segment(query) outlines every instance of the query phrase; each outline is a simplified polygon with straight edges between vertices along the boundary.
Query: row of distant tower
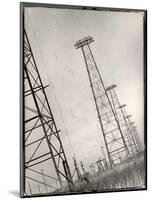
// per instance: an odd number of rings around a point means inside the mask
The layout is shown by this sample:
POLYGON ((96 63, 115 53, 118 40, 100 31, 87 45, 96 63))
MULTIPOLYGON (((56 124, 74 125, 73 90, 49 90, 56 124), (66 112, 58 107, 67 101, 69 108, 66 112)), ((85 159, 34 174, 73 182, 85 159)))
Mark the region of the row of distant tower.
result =
POLYGON ((99 121, 103 136, 105 145, 107 161, 112 168, 114 164, 120 163, 121 161, 134 156, 143 149, 142 143, 136 129, 136 127, 131 120, 131 116, 126 111, 126 104, 121 104, 116 93, 115 88, 117 87, 115 84, 108 87, 105 87, 103 80, 96 63, 90 47, 90 43, 94 42, 94 39, 89 36, 77 41, 75 44, 76 49, 81 48, 86 66, 87 71, 92 92, 96 108, 99 121))

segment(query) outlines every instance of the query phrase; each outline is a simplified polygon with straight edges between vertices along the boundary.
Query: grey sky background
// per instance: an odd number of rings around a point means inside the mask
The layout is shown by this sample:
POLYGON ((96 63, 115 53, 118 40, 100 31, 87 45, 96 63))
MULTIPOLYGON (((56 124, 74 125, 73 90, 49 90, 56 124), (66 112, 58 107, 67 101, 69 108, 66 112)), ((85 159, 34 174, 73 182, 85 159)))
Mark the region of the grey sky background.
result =
POLYGON ((50 84, 47 93, 49 100, 58 128, 62 130, 60 134, 69 163, 72 169, 73 164, 72 157, 75 155, 78 161, 82 160, 87 170, 91 162, 95 162, 98 158, 102 156, 101 147, 104 144, 98 120, 86 69, 81 49, 77 50, 73 47, 76 41, 88 35, 94 37, 95 42, 91 44, 92 51, 106 87, 114 83, 118 86, 116 89, 121 104, 126 104, 128 113, 132 114, 132 118, 135 122, 142 141, 144 136, 143 127, 143 108, 144 104, 143 99, 143 13, 123 12, 74 10, 43 8, 25 8, 25 26, 42 79, 45 84, 50 84), (70 140, 67 136, 65 128, 66 127, 70 140), (64 125, 62 121, 63 117, 64 125))

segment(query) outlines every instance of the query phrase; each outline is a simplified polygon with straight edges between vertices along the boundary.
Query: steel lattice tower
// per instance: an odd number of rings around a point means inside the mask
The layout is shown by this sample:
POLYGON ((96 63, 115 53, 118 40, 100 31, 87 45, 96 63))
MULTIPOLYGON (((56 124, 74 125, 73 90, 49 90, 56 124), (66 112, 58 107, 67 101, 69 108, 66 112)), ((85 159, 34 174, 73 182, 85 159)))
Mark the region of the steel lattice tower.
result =
POLYGON ((28 37, 26 32, 24 30, 24 98, 25 110, 24 123, 25 128, 24 143, 25 161, 24 165, 25 171, 25 193, 28 194, 29 192, 27 184, 30 180, 30 187, 34 193, 34 194, 38 194, 41 190, 40 186, 43 187, 44 185, 48 192, 53 192, 57 189, 59 184, 59 189, 61 189, 64 183, 69 186, 69 190, 72 191, 72 180, 69 166, 67 160, 60 137, 59 133, 60 131, 58 130, 53 116, 45 90, 48 85, 44 86, 38 70, 37 66, 30 44, 28 37))
POLYGON ((121 129, 116 114, 115 116, 114 110, 111 103, 107 93, 101 76, 89 45, 91 43, 95 40, 91 37, 89 36, 77 41, 75 44, 75 48, 77 49, 81 48, 83 54, 90 83, 91 88, 95 103, 98 116, 103 136, 106 148, 108 158, 111 168, 114 163, 118 163, 120 162, 120 158, 126 158, 129 156, 129 152, 121 129))
POLYGON ((137 134, 139 133, 136 134, 134 129, 133 128, 134 121, 133 123, 130 118, 132 117, 132 115, 128 115, 126 110, 126 106, 124 103, 122 106, 121 104, 119 108, 121 109, 121 110, 123 114, 127 124, 128 124, 129 129, 131 134, 131 136, 133 140, 133 147, 134 147, 136 152, 138 153, 140 151, 141 147, 139 144, 138 140, 137 139, 137 134))
POLYGON ((130 155, 132 156, 137 153, 137 147, 135 142, 135 138, 134 137, 131 129, 130 128, 125 115, 124 108, 127 105, 120 105, 120 103, 117 95, 115 89, 117 86, 114 84, 106 88, 106 92, 107 91, 113 107, 115 113, 119 122, 120 126, 121 129, 127 145, 130 155))
MULTIPOLYGON (((131 117, 133 116, 129 115, 126 115, 127 120, 129 124, 129 128, 130 127, 133 134, 133 138, 134 137, 137 148, 138 152, 139 151, 143 150, 143 147, 142 142, 136 129, 136 128, 135 124, 134 126, 135 122, 132 122, 131 117)), ((125 109, 125 114, 127 114, 126 110, 125 109)))

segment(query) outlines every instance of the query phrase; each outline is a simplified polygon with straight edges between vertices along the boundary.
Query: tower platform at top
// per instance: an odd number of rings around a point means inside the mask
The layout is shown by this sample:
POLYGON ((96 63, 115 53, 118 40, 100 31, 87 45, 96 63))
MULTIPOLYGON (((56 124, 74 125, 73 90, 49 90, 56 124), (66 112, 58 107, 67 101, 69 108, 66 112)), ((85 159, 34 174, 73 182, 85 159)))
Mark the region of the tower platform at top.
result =
POLYGON ((76 49, 80 48, 93 42, 94 42, 94 41, 93 37, 89 36, 85 37, 77 41, 74 46, 75 46, 76 49))

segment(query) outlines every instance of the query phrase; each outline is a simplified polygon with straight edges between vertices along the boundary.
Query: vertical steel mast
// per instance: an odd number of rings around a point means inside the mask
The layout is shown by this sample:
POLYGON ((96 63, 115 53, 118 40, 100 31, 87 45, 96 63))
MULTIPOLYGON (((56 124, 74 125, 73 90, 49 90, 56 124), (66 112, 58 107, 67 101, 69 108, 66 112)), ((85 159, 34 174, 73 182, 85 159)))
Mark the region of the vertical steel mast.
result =
POLYGON ((89 45, 91 43, 95 40, 91 37, 89 36, 77 41, 74 46, 77 49, 81 48, 84 58, 88 75, 93 96, 95 103, 98 116, 103 136, 106 148, 107 155, 109 163, 111 167, 115 163, 119 163, 121 159, 122 156, 122 158, 126 158, 129 156, 129 152, 126 143, 121 129, 116 115, 113 108, 107 93, 101 76, 89 45))
MULTIPOLYGON (((25 127, 25 139, 24 143, 25 155, 25 164, 24 162, 25 172, 25 193, 29 193, 26 190, 27 189, 26 185, 28 180, 32 181, 31 187, 35 188, 35 184, 40 184, 52 189, 49 191, 51 192, 56 190, 56 179, 62 189, 63 183, 64 178, 69 187, 69 190, 72 190, 72 180, 70 170, 65 153, 63 147, 59 133, 60 131, 58 130, 53 116, 45 90, 47 86, 44 86, 38 70, 37 66, 30 44, 26 31, 24 31, 24 87, 25 115, 24 119, 25 127), (42 173, 44 177, 49 178, 49 184, 44 183, 44 182, 40 177, 42 173), (46 174, 40 172, 41 168, 44 168, 46 174)), ((39 190, 35 190, 35 194, 39 193, 39 190)))

